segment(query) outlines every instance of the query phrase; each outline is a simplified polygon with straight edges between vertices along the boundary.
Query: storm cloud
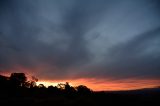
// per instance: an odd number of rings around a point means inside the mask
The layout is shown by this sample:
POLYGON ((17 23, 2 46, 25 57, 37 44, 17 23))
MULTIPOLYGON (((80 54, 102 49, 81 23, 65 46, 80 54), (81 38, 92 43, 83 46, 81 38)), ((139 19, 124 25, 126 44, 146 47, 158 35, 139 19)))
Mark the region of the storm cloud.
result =
POLYGON ((1 0, 0 3, 0 72, 12 72, 19 71, 31 73, 45 79, 56 79, 79 78, 119 78, 124 79, 129 77, 140 78, 160 78, 160 20, 160 7, 159 9, 160 2, 157 0, 87 0, 38 0, 1 0))

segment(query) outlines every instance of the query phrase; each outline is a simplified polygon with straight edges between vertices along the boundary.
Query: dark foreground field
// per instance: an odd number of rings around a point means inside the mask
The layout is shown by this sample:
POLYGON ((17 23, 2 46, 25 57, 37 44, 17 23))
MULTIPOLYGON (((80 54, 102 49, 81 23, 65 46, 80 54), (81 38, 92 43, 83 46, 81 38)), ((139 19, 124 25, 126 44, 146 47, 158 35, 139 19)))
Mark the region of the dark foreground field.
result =
POLYGON ((52 86, 46 87, 42 84, 41 84, 37 86, 35 80, 36 82, 36 79, 29 81, 26 78, 24 73, 12 73, 10 77, 0 76, 0 106, 52 106, 111 106, 115 105, 117 106, 121 105, 126 106, 160 106, 160 89, 159 87, 150 89, 146 89, 129 91, 124 91, 104 92, 95 92, 83 85, 81 85, 74 87, 70 86, 67 82, 64 84, 59 84, 56 86, 52 86))
POLYGON ((0 105, 3 106, 9 105, 12 106, 20 105, 23 106, 87 106, 85 105, 92 106, 110 106, 115 105, 134 106, 144 106, 148 105, 153 106, 160 106, 160 89, 159 91, 155 89, 156 90, 148 90, 134 91, 116 92, 93 92, 90 94, 70 94, 72 95, 66 94, 56 94, 49 92, 51 93, 44 94, 43 91, 40 91, 39 94, 26 94, 28 93, 22 95, 17 93, 18 94, 7 95, 2 93, 1 91, 0 101, 0 105))

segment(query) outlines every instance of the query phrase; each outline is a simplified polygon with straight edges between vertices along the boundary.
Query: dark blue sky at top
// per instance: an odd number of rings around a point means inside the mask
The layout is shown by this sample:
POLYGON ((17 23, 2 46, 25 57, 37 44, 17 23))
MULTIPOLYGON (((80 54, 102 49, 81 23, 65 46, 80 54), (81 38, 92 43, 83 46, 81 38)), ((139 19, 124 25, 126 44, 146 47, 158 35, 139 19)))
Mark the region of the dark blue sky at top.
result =
POLYGON ((21 67, 29 69, 33 73, 41 78, 50 79, 85 78, 117 78, 121 79, 130 78, 160 78, 160 4, 159 0, 0 0, 0 72, 8 72, 23 71, 25 70, 20 70, 16 67, 21 67))

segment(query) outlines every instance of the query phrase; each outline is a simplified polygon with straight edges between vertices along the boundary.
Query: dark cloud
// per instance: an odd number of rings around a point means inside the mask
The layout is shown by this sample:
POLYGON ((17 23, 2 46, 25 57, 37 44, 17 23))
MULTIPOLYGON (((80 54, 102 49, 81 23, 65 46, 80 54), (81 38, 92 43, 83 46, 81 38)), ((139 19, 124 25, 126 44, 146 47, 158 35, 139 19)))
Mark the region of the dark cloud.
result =
POLYGON ((133 1, 129 0, 121 0, 123 1, 115 0, 68 0, 70 1, 49 0, 45 1, 41 0, 11 0, 0 0, 0 63, 1 64, 0 71, 5 73, 7 69, 13 71, 23 70, 23 69, 35 74, 41 78, 46 78, 50 79, 53 78, 58 79, 86 77, 117 77, 121 78, 134 77, 159 77, 160 73, 159 70, 160 56, 159 49, 160 45, 159 28, 160 24, 159 19, 160 18, 159 11, 159 2, 156 0, 143 0, 141 1, 137 0, 133 1))
POLYGON ((116 76, 117 78, 120 77, 120 78, 123 77, 125 78, 130 77, 136 78, 137 77, 148 78, 146 77, 153 78, 159 78, 160 76, 160 65, 159 67, 160 59, 160 49, 159 51, 160 43, 160 27, 157 28, 149 31, 148 31, 142 34, 136 36, 130 40, 126 42, 122 43, 112 47, 108 56, 106 57, 111 57, 112 59, 112 60, 109 64, 105 64, 105 62, 101 65, 103 65, 101 69, 105 71, 105 72, 102 73, 107 76, 116 76))

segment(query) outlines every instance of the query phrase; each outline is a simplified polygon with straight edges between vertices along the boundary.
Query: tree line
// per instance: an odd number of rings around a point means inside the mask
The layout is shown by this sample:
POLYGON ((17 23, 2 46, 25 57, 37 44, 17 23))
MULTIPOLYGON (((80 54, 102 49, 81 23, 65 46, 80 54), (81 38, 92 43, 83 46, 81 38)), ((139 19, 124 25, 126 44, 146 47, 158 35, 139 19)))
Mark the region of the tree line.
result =
POLYGON ((21 95, 30 96, 32 95, 37 96, 35 95, 39 96, 58 95, 66 95, 70 96, 79 95, 87 95, 92 94, 93 91, 91 89, 84 85, 74 86, 76 87, 71 86, 68 82, 64 83, 60 83, 56 85, 58 86, 53 86, 51 85, 47 87, 42 84, 37 85, 36 83, 38 80, 37 78, 33 77, 29 80, 28 79, 25 74, 26 73, 10 73, 12 74, 8 77, 0 75, 0 90, 1 94, 8 95, 12 95, 23 96, 21 95))

